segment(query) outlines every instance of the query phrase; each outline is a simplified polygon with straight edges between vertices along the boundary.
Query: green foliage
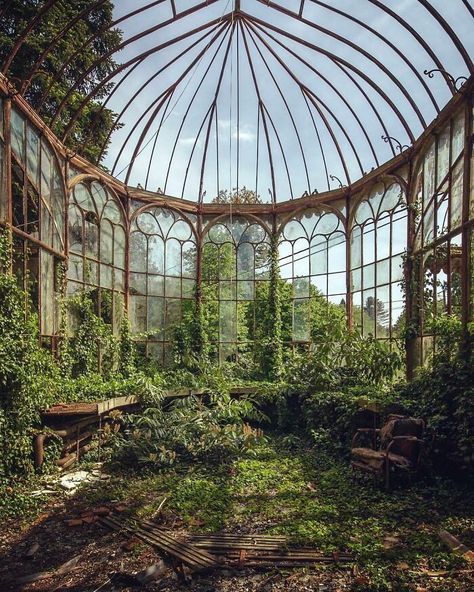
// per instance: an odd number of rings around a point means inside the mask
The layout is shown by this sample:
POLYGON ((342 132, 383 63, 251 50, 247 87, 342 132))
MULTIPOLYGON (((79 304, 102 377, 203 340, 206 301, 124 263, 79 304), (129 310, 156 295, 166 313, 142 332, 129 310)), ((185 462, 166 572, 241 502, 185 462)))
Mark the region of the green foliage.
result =
POLYGON ((40 422, 40 410, 48 406, 54 401, 60 372, 48 352, 40 348, 37 318, 30 310, 26 294, 18 287, 15 277, 9 270, 11 247, 11 235, 4 231, 0 236, 0 275, 0 432, 2 436, 0 440, 0 480, 14 473, 31 474, 33 469, 32 460, 32 440, 33 430, 40 422))
POLYGON ((265 345, 267 350, 268 358, 267 364, 264 364, 265 373, 269 378, 277 380, 281 377, 283 370, 282 318, 281 303, 279 262, 278 247, 278 237, 273 234, 271 238, 270 265, 270 283, 268 307, 269 307, 269 324, 266 336, 268 341, 265 345))
POLYGON ((474 371, 471 363, 459 359, 453 362, 437 363, 431 368, 420 369, 411 383, 399 386, 395 389, 394 397, 411 411, 412 415, 424 418, 434 437, 433 448, 436 464, 440 470, 468 469, 474 471, 474 371))
POLYGON ((161 468, 174 464, 179 458, 216 458, 222 460, 229 456, 251 451, 262 434, 249 426, 247 420, 261 417, 250 398, 233 399, 225 391, 215 394, 211 392, 206 402, 195 396, 176 399, 167 405, 161 404, 147 408, 141 415, 129 416, 125 418, 125 433, 118 433, 115 440, 116 456, 134 466, 145 465, 161 468))
MULTIPOLYGON (((423 569, 446 570, 464 568, 464 562, 444 547, 437 534, 439 528, 446 528, 468 544, 472 535, 474 500, 470 483, 457 483, 439 478, 418 482, 409 488, 396 489, 388 495, 369 481, 354 480, 347 464, 295 438, 291 439, 291 446, 284 445, 282 437, 274 437, 260 442, 253 455, 232 459, 231 464, 190 463, 177 465, 164 472, 114 472, 111 480, 87 486, 80 494, 91 505, 100 505, 104 501, 117 499, 125 503, 132 513, 140 517, 153 517, 162 499, 168 497, 164 507, 165 521, 181 519, 186 530, 202 532, 259 532, 270 535, 285 534, 294 545, 315 547, 328 554, 336 550, 354 553, 358 568, 368 580, 357 589, 361 592, 405 592, 421 587, 431 591, 466 591, 472 588, 455 573, 436 580, 423 574, 423 569), (394 542, 393 548, 387 548, 387 536, 394 542), (398 568, 401 561, 408 565, 407 569, 398 568)), ((348 585, 352 585, 354 578, 348 575, 348 585)))
POLYGON ((341 326, 333 325, 335 330, 331 332, 331 325, 328 325, 328 333, 320 335, 319 341, 315 342, 310 352, 296 354, 290 357, 286 365, 285 379, 289 384, 296 385, 298 392, 307 392, 314 390, 338 389, 353 386, 382 386, 391 382, 402 366, 402 356, 397 351, 391 351, 388 344, 371 336, 364 338, 357 332, 341 330, 341 326))
MULTIPOLYGON (((111 325, 107 323, 97 313, 92 291, 84 291, 67 298, 67 310, 73 323, 72 330, 72 335, 68 340, 67 346, 68 350, 66 355, 71 362, 71 373, 73 377, 101 372, 105 376, 110 376, 118 369, 121 355, 125 355, 126 372, 130 372, 134 360, 130 359, 131 349, 131 343, 120 342, 113 334, 111 325)), ((126 339, 126 335, 121 334, 126 339)))
POLYGON ((136 372, 136 356, 137 358, 136 346, 131 333, 130 322, 127 315, 123 314, 121 319, 119 339, 119 362, 122 375, 126 377, 132 377, 136 372))
MULTIPOLYGON (((39 65, 39 69, 24 96, 34 109, 49 123, 69 89, 75 84, 81 73, 89 69, 93 63, 121 42, 122 34, 118 29, 111 29, 113 4, 109 0, 85 15, 74 24, 39 65), (94 40, 78 52, 78 45, 96 35, 94 40), (61 68, 67 61, 71 61, 65 69, 61 68), (60 77, 54 77, 61 71, 60 77)), ((81 12, 90 5, 89 0, 77 0, 73 2, 55 3, 41 18, 21 46, 9 68, 7 74, 13 81, 27 79, 30 75, 32 67, 57 35, 81 12)), ((100 100, 110 92, 112 85, 107 83, 88 103, 80 115, 68 140, 68 146, 76 151, 84 143, 80 153, 91 161, 97 161, 109 132, 113 128, 116 115, 109 108, 101 109, 100 100)), ((0 23, 0 60, 5 59, 14 47, 16 41, 38 12, 40 3, 36 0, 14 0, 9 6, 0 23)), ((71 116, 85 98, 116 66, 114 60, 108 56, 78 86, 66 101, 63 114, 56 123, 53 130, 60 138, 71 116)))
MULTIPOLYGON (((34 109, 49 123, 69 89, 74 85, 83 72, 89 69, 95 61, 104 56, 121 42, 122 36, 120 30, 109 28, 113 20, 113 2, 107 1, 85 15, 72 26, 41 63, 37 74, 32 80, 25 97, 34 109), (78 52, 78 45, 95 36, 93 41, 78 52), (69 65, 63 69, 62 65, 69 61, 69 65)), ((81 12, 91 4, 90 0, 76 0, 72 2, 57 2, 44 14, 23 43, 6 74, 13 80, 27 79, 34 64, 55 37, 81 12)), ((101 99, 107 96, 113 85, 107 83, 88 103, 80 115, 68 140, 68 145, 74 150, 81 149, 82 155, 92 161, 97 161, 102 148, 110 131, 114 126, 115 114, 109 108, 101 109, 101 99)), ((38 12, 40 3, 36 0, 14 0, 10 4, 0 23, 0 60, 4 60, 10 53, 16 41, 38 12)), ((83 100, 116 66, 113 58, 107 57, 82 81, 66 101, 62 117, 57 120, 53 130, 58 137, 62 136, 66 125, 83 100)))
POLYGON ((213 201, 213 203, 226 204, 258 204, 263 203, 259 195, 255 191, 248 189, 244 186, 237 189, 236 187, 231 190, 233 191, 225 190, 221 190, 218 195, 213 201))

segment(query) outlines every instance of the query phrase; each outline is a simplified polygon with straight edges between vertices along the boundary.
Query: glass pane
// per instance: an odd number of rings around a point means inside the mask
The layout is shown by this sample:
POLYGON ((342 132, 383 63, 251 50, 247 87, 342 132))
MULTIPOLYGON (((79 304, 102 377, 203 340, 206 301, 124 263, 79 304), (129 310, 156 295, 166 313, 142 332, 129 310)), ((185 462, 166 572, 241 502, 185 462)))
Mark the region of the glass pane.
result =
POLYGON ((24 162, 25 158, 24 141, 25 126, 25 122, 23 117, 14 107, 11 111, 11 144, 12 150, 20 161, 24 162))
POLYGON ((148 275, 148 293, 151 295, 164 296, 164 277, 159 275, 148 275))
POLYGON ((30 126, 28 126, 27 131, 27 172, 30 178, 36 185, 39 189, 39 169, 40 147, 40 139, 38 133, 30 126))
POLYGON ((44 335, 54 335, 55 302, 54 285, 54 256, 42 250, 40 255, 41 261, 41 333, 44 335))
POLYGON ((135 333, 142 333, 146 331, 146 297, 138 296, 131 296, 130 301, 130 319, 132 331, 135 333))
POLYGON ((130 269, 133 271, 147 271, 147 240, 145 235, 140 232, 133 232, 130 237, 130 269))
POLYGON ((130 293, 134 295, 146 295, 146 284, 147 276, 144 274, 134 273, 130 273, 130 277, 129 284, 130 293))

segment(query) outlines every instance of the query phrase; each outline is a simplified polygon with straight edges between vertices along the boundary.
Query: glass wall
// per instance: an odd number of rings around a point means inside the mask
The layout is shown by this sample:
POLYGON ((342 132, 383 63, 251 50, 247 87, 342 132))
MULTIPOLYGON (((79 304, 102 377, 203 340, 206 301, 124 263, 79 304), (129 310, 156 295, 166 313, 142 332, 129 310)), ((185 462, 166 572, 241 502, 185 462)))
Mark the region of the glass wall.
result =
POLYGON ((316 337, 318 330, 318 311, 322 302, 331 307, 337 306, 343 316, 346 312, 346 236, 343 216, 340 211, 334 211, 321 207, 305 210, 293 216, 283 224, 280 234, 279 249, 279 262, 284 294, 283 337, 287 343, 300 344, 308 344, 316 337))
POLYGON ((213 223, 208 224, 203 242, 202 261, 202 288, 203 314, 213 357, 221 361, 231 361, 252 350, 253 343, 262 336, 265 317, 264 303, 268 302, 268 289, 270 254, 270 240, 268 231, 258 220, 241 216, 226 216, 213 223))
POLYGON ((65 153, 58 144, 32 124, 13 97, 10 135, 3 129, 8 100, 0 103, 0 225, 11 224, 14 237, 14 270, 40 317, 41 334, 51 341, 57 334, 60 322, 57 301, 59 264, 66 263, 69 296, 84 289, 93 295, 99 315, 117 331, 124 306, 128 306, 132 329, 144 353, 161 364, 171 364, 175 345, 184 326, 195 319, 196 297, 201 297, 204 327, 211 356, 219 362, 240 359, 258 360, 259 345, 267 344, 272 332, 269 282, 272 232, 276 233, 282 311, 282 337, 288 348, 308 350, 324 333, 323 319, 345 326, 347 322, 364 334, 392 342, 403 335, 407 318, 420 329, 415 341, 417 362, 422 363, 435 345, 433 323, 441 314, 453 314, 466 321, 474 319, 473 272, 474 173, 468 183, 466 158, 473 158, 466 146, 466 106, 448 118, 412 150, 411 161, 360 186, 356 193, 350 188, 337 189, 328 197, 314 195, 271 207, 259 203, 239 204, 217 203, 199 206, 149 193, 148 198, 108 179, 103 173, 89 174, 91 169, 69 154, 68 180, 65 176, 65 153), (407 284, 413 306, 406 312, 402 287, 404 276, 404 253, 408 250, 407 270, 415 269, 407 284), (11 154, 11 187, 7 188, 5 165, 11 154), (66 200, 66 181, 71 188, 66 200), (11 190, 12 204, 6 201, 11 190))
POLYGON ((469 211, 463 216, 464 135, 465 113, 463 108, 440 132, 432 138, 416 170, 414 200, 416 212, 414 244, 416 282, 418 289, 414 314, 418 322, 420 337, 417 341, 417 357, 420 364, 424 361, 436 345, 434 323, 439 316, 444 314, 462 316, 462 283, 461 274, 463 255, 463 246, 462 229, 463 219, 469 220, 469 211))
POLYGON ((129 311, 132 329, 142 342, 142 347, 147 356, 165 364, 169 363, 172 358, 171 344, 175 330, 186 314, 192 314, 194 309, 196 271, 197 243, 194 231, 196 220, 194 216, 187 217, 172 209, 152 206, 138 211, 132 221, 130 239, 130 306, 129 311))
POLYGON ((368 192, 358 196, 352 220, 350 250, 351 258, 351 279, 350 283, 352 303, 353 326, 359 329, 366 336, 370 334, 377 338, 388 339, 399 337, 404 327, 405 316, 404 309, 404 297, 401 282, 403 278, 403 258, 407 244, 407 208, 405 192, 399 182, 392 179, 375 185, 368 192))
POLYGON ((94 296, 98 312, 107 323, 117 330, 123 308, 123 303, 126 286, 126 229, 125 216, 119 199, 106 187, 96 180, 76 184, 71 191, 68 210, 68 240, 69 244, 68 279, 68 294, 73 294, 80 290, 86 290, 94 296))
MULTIPOLYGON (((28 291, 33 305, 40 313, 40 329, 43 336, 54 337, 58 327, 58 316, 55 279, 57 266, 65 254, 65 188, 61 164, 45 137, 30 123, 20 111, 13 107, 11 111, 12 197, 12 229, 19 231, 14 241, 17 246, 14 268, 22 287, 28 291), (42 282, 36 281, 39 276, 42 282)), ((2 214, 7 215, 6 203, 2 214)))

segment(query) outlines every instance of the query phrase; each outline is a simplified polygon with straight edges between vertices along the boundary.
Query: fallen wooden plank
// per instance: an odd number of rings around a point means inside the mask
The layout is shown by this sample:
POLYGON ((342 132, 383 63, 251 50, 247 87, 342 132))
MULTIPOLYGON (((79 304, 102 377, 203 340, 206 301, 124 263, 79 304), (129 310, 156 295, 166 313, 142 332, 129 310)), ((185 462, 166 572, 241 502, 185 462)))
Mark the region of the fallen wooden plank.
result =
POLYGON ((127 524, 123 524, 111 517, 107 517, 100 520, 109 527, 118 530, 124 530, 132 535, 145 541, 167 554, 184 563, 195 570, 205 570, 218 567, 218 561, 214 556, 201 549, 198 549, 189 544, 177 540, 164 531, 159 531, 155 527, 154 531, 147 530, 141 523, 127 524))

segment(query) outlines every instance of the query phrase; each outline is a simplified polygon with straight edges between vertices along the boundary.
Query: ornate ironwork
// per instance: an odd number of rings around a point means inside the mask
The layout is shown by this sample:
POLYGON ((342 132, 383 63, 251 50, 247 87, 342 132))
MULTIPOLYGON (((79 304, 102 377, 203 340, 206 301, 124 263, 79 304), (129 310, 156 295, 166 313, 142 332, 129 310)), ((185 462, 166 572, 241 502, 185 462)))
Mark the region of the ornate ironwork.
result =
POLYGON ((424 70, 424 74, 430 78, 434 78, 434 73, 439 73, 443 75, 445 79, 451 83, 456 92, 459 92, 465 83, 467 82, 468 78, 464 76, 460 76, 456 78, 444 69, 440 69, 436 69, 428 70, 424 70), (462 81, 460 85, 459 84, 460 81, 462 81))
POLYGON ((410 146, 405 144, 403 145, 402 146, 401 142, 392 136, 388 136, 382 135, 381 137, 385 143, 389 143, 394 142, 396 145, 396 147, 400 154, 406 149, 410 149, 410 146))
POLYGON ((331 174, 329 176, 332 181, 337 181, 339 184, 339 188, 343 188, 345 186, 339 178, 339 177, 336 176, 331 174))

